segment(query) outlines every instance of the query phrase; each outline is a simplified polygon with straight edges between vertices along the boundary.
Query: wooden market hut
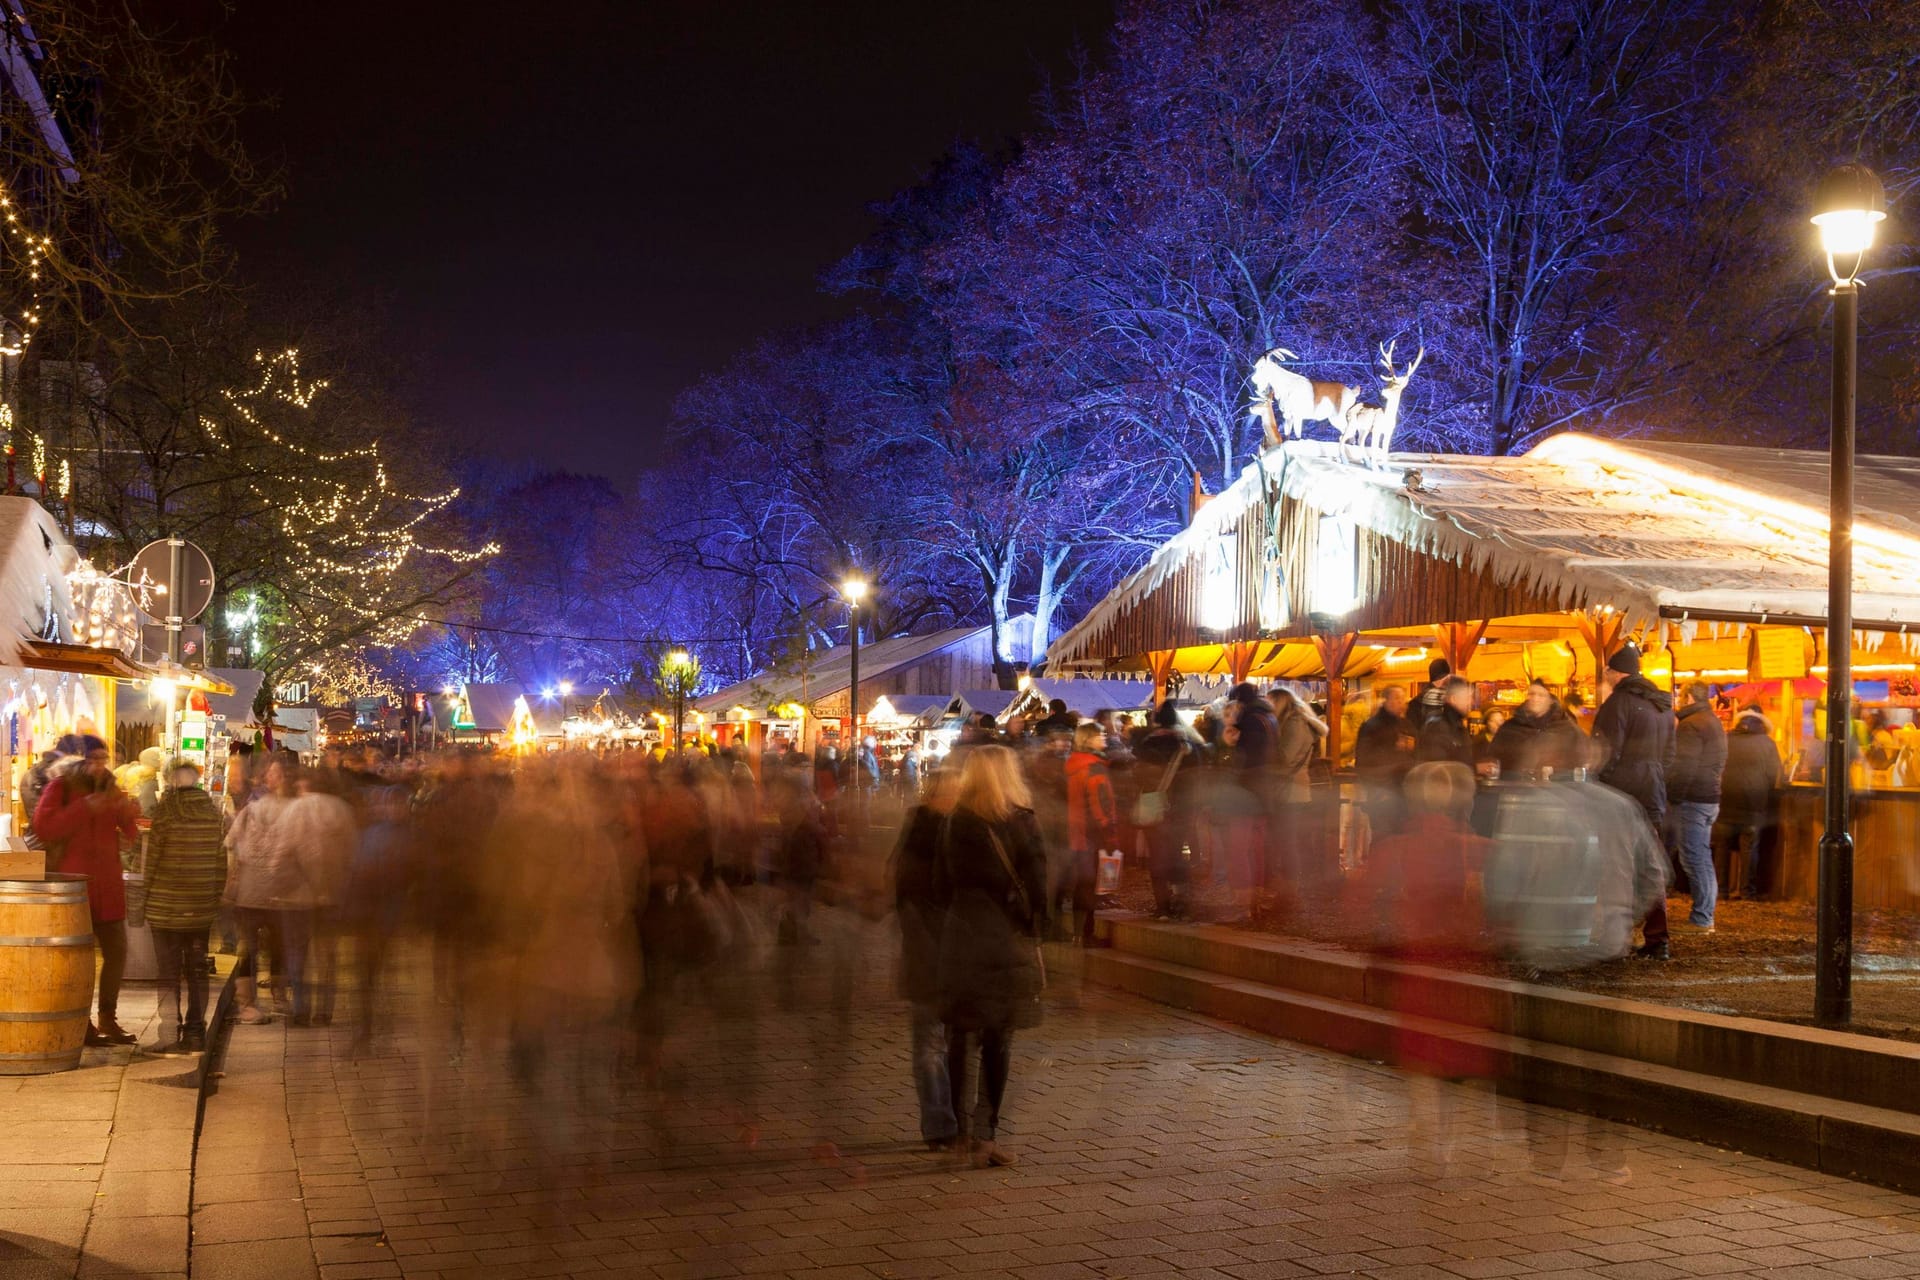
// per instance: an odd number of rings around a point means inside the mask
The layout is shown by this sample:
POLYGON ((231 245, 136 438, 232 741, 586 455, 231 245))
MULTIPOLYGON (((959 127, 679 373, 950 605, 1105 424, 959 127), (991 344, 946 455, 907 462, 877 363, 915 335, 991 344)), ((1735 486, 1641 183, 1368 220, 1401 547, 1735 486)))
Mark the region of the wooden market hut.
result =
MULTIPOLYGON (((1649 675, 1778 690, 1766 703, 1787 757, 1818 740, 1813 704, 1795 680, 1824 676, 1827 520, 1825 455, 1721 445, 1624 442, 1564 433, 1521 456, 1397 455, 1382 469, 1348 461, 1336 444, 1296 440, 1270 449, 1048 650, 1048 671, 1144 672, 1164 692, 1175 673, 1224 674, 1235 680, 1322 680, 1328 693, 1331 759, 1342 757, 1342 702, 1354 686, 1417 685, 1436 654, 1492 696, 1514 700, 1535 675, 1562 689, 1589 689, 1609 654, 1631 638, 1647 650, 1649 675)), ((1865 456, 1858 461, 1854 659, 1856 680, 1885 679, 1887 699, 1920 701, 1920 461, 1865 456)), ((1859 801, 1859 906, 1920 907, 1920 873, 1907 868, 1920 826, 1920 790, 1882 790, 1859 801)), ((1817 787, 1793 787, 1783 803, 1781 889, 1809 896, 1820 806, 1817 787)))

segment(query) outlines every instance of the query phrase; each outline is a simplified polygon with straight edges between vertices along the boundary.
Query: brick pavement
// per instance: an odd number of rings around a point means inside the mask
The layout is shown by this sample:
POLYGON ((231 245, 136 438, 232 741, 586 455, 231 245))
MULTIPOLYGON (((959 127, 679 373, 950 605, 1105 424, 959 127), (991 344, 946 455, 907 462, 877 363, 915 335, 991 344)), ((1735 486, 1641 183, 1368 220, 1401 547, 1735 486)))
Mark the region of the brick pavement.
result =
MULTIPOLYGON (((518 1077, 508 1069, 503 1017, 474 1016, 460 1046, 427 989, 428 959, 415 949, 394 981, 392 1029, 361 1057, 350 1053, 351 1029, 241 1028, 201 1146, 202 1183, 222 1195, 260 1194, 222 1217, 196 1196, 194 1275, 358 1277, 791 1275, 817 1280, 962 1274, 1037 1277, 1297 1277, 1356 1274, 1400 1280, 1549 1275, 1644 1280, 1683 1275, 1885 1277, 1920 1275, 1920 1199, 1712 1148, 1495 1099, 1479 1089, 1429 1083, 1078 984, 1063 953, 1046 1025, 1019 1037, 1003 1138, 1022 1158, 1011 1170, 975 1171, 920 1150, 907 1071, 905 1014, 892 996, 887 927, 822 911, 822 947, 770 950, 767 971, 683 993, 663 1068, 644 1085, 627 1045, 604 1035, 554 1035, 548 1056, 518 1077)), ((563 974, 535 974, 547 990, 524 1007, 564 1025, 563 974)))
MULTIPOLYGON (((188 1200, 198 1099, 197 1058, 151 1057, 128 1048, 87 1049, 78 1070, 43 1076, 0 1076, 0 1280, 63 1280, 141 1276, 185 1276, 188 1250, 188 1200)), ((119 1012, 123 1024, 149 1046, 160 1037, 153 987, 132 985, 123 990, 119 1012)))

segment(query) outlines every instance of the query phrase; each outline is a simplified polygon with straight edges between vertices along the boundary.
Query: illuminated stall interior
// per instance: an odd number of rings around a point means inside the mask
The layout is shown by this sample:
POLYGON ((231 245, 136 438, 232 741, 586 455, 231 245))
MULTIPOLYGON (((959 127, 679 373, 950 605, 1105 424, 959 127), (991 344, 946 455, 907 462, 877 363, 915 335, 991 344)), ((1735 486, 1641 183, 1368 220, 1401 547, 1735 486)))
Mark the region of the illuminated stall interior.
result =
MULTIPOLYGON (((1789 761, 1816 765, 1825 669, 1825 455, 1715 445, 1622 443, 1565 433, 1522 456, 1397 455, 1380 470, 1346 460, 1335 445, 1297 440, 1271 449, 1224 492, 1199 504, 1192 522, 1049 649, 1049 669, 1144 674, 1163 691, 1176 673, 1311 682, 1325 697, 1332 759, 1349 760, 1360 696, 1394 684, 1417 689, 1436 655, 1478 685, 1480 705, 1519 701, 1535 676, 1592 709, 1595 671, 1628 639, 1642 646, 1647 674, 1661 684, 1701 677, 1736 706, 1759 705, 1789 761)), ((1898 728, 1920 700, 1920 521, 1920 465, 1904 459, 1860 458, 1855 543, 1855 696, 1898 728)), ((1915 740, 1915 768, 1876 770, 1883 812, 1879 854, 1862 849, 1862 893, 1873 893, 1875 857, 1886 861, 1885 903, 1920 906, 1920 885, 1896 867, 1920 829, 1920 730, 1907 730, 1915 740)), ((1783 841, 1808 855, 1783 868, 1783 889, 1798 893, 1819 825, 1790 794, 1782 806, 1783 841)), ((1871 804, 1865 802, 1863 845, 1875 836, 1871 804)))
MULTIPOLYGON (((711 722, 714 740, 721 747, 739 746, 756 769, 762 754, 791 750, 810 754, 826 746, 844 748, 851 734, 852 655, 848 645, 822 647, 695 700, 690 708, 711 722)), ((903 695, 951 698, 955 689, 992 684, 996 678, 992 628, 972 626, 864 642, 859 651, 861 719, 870 724, 878 699, 903 695)), ((1002 652, 1025 654, 1030 648, 1032 615, 1018 615, 1001 631, 1002 652)))

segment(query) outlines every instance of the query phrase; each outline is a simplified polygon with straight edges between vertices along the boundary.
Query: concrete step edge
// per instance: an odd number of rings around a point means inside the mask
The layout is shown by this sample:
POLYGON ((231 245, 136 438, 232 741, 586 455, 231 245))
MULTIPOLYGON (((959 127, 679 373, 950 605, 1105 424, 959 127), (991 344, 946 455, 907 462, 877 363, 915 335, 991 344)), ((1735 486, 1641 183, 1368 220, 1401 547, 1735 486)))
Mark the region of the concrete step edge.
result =
POLYGON ((1394 1036, 1410 1036, 1475 1048, 1501 1060, 1498 1082, 1502 1092, 1844 1176, 1868 1180, 1910 1191, 1920 1190, 1920 1117, 1904 1112, 1517 1037, 1224 976, 1167 962, 1106 949, 1087 953, 1086 974, 1090 980, 1273 1034, 1373 1060, 1384 1060, 1394 1036))
POLYGON ((1852 1033, 1710 1013, 1384 959, 1310 943, 1256 936, 1222 926, 1165 924, 1112 915, 1101 922, 1102 933, 1122 952, 1181 964, 1203 949, 1212 963, 1192 967, 1245 981, 1268 982, 1253 972, 1285 970, 1285 989, 1392 1009, 1402 991, 1414 987, 1455 1007, 1456 1021, 1545 1043, 1632 1057, 1649 1063, 1790 1089, 1900 1111, 1920 1111, 1920 1093, 1908 1084, 1920 1066, 1920 1045, 1852 1033))

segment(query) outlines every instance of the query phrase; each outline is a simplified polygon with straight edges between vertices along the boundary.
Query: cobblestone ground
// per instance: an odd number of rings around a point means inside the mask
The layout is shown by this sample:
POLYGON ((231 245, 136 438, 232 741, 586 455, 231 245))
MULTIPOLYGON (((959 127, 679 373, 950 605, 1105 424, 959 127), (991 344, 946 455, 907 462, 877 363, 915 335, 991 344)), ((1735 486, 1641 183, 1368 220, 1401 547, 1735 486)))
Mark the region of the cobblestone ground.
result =
MULTIPOLYGON (((763 972, 687 991, 674 1007, 667 1065, 645 1086, 625 1044, 604 1034, 553 1037, 547 1056, 510 1070, 501 1020, 471 1016, 460 1044, 428 990, 433 965, 421 948, 405 953, 385 1030, 355 1055, 352 1026, 286 1031, 286 1104, 315 1255, 325 1278, 546 1275, 904 1277, 958 1274, 1036 1277, 1287 1277, 1346 1273, 1404 1280, 1548 1274, 1642 1280, 1688 1275, 1897 1277, 1920 1274, 1920 1200, 1711 1148, 1496 1100, 1482 1090, 1426 1082, 1080 985, 1063 954, 1044 1026, 1019 1037, 1002 1139, 1021 1156, 1014 1168, 979 1172, 925 1152, 917 1137, 903 1007, 892 997, 887 925, 822 911, 820 946, 769 948, 763 972)), ((530 999, 527 1012, 564 1021, 567 1006, 551 993, 530 999)), ((560 971, 542 978, 552 993, 566 990, 560 971)))

